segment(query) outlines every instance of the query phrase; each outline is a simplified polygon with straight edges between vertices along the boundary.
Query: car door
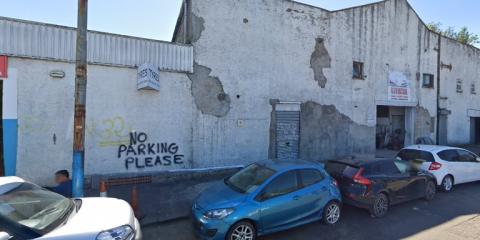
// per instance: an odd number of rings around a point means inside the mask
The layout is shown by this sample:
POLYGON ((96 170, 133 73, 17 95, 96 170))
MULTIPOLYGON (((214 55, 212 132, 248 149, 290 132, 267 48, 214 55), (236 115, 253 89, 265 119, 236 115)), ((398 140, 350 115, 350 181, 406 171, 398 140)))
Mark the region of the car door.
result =
POLYGON ((387 167, 396 169, 389 170, 397 173, 391 175, 394 176, 394 180, 390 182, 390 188, 394 189, 397 202, 401 202, 406 201, 417 198, 421 193, 422 186, 424 185, 424 180, 422 177, 418 176, 417 171, 412 171, 410 163, 405 161, 399 161, 398 160, 389 162, 390 166, 387 167))
POLYGON ((426 178, 424 174, 421 174, 420 169, 410 169, 408 172, 409 178, 407 190, 408 199, 410 200, 420 198, 425 196, 427 183, 427 176, 426 178))
POLYGON ((480 165, 478 161, 477 160, 477 156, 474 154, 466 150, 461 149, 457 149, 458 157, 458 161, 465 170, 466 173, 465 182, 468 182, 480 180, 480 165))
POLYGON ((270 232, 287 227, 300 219, 301 213, 300 209, 301 205, 300 196, 298 191, 299 187, 297 172, 293 170, 281 174, 274 178, 260 193, 256 200, 261 202, 261 210, 260 214, 262 227, 265 232, 270 232))
POLYGON ((302 219, 306 219, 317 216, 317 217, 321 216, 320 213, 323 209, 329 199, 328 197, 329 193, 329 182, 319 170, 313 169, 306 169, 298 170, 299 177, 301 189, 298 190, 298 194, 300 203, 299 210, 301 220, 302 219))
POLYGON ((480 160, 479 162, 480 158, 479 156, 475 154, 470 152, 473 156, 474 160, 471 162, 473 162, 472 166, 473 165, 472 169, 473 171, 472 177, 472 181, 480 181, 480 160))
POLYGON ((408 185, 408 179, 406 175, 401 174, 399 170, 394 166, 392 171, 392 168, 386 165, 394 163, 391 161, 382 161, 375 164, 372 164, 365 170, 370 173, 367 175, 373 175, 368 178, 372 179, 376 182, 384 182, 384 186, 383 191, 385 189, 389 191, 391 203, 393 204, 397 202, 405 201, 406 197, 406 193, 405 189, 408 185))

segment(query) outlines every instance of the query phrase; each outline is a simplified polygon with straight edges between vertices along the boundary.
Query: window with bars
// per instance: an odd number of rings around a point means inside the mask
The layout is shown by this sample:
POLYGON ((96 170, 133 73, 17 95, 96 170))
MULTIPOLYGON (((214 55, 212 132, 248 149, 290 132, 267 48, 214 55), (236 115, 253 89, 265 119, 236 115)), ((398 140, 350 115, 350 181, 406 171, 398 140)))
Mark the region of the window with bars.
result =
POLYGON ((364 73, 364 63, 362 62, 358 62, 354 61, 353 64, 353 79, 362 80, 365 78, 364 73))

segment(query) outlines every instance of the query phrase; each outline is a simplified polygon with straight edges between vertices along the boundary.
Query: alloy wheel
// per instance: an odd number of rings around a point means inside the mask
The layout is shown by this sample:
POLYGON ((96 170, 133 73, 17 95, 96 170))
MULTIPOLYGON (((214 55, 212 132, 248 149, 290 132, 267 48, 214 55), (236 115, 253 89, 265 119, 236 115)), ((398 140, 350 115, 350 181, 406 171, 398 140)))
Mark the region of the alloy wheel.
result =
POLYGON ((436 191, 435 187, 436 187, 434 183, 430 181, 430 182, 427 183, 426 194, 426 199, 428 200, 432 200, 434 198, 436 191))
POLYGON ((378 217, 385 215, 388 210, 388 200, 384 194, 380 194, 376 200, 375 200, 373 208, 375 216, 378 217))
POLYGON ((233 230, 231 237, 231 240, 253 240, 254 238, 254 233, 253 229, 250 226, 244 225, 243 224, 238 226, 233 230))
POLYGON ((443 185, 443 189, 446 191, 450 191, 452 189, 453 185, 453 181, 451 177, 449 176, 448 176, 444 178, 442 185, 443 185))
POLYGON ((340 209, 338 205, 339 204, 334 203, 330 205, 329 205, 327 209, 326 210, 326 221, 330 224, 334 224, 339 221, 340 215, 340 209))

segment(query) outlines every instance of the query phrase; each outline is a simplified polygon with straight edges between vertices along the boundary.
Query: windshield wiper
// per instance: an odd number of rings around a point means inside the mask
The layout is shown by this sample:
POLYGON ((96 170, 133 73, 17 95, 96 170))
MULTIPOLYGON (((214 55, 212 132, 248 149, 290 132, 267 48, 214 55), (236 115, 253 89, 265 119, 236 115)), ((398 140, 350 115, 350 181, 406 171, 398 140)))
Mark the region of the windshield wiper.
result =
POLYGON ((80 207, 78 206, 77 205, 75 201, 69 199, 70 202, 69 203, 68 209, 58 218, 59 224, 56 226, 62 226, 66 224, 71 215, 74 211, 77 212, 80 207))

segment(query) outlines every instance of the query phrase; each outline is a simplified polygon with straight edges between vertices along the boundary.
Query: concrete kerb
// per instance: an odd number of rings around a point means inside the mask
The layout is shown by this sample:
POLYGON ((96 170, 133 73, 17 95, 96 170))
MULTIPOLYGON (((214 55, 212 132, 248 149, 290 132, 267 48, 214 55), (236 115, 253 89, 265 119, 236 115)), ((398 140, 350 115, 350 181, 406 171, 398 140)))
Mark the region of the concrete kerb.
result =
POLYGON ((233 166, 229 167, 223 167, 199 169, 179 170, 171 171, 155 172, 139 174, 124 174, 92 175, 87 177, 86 186, 86 196, 91 197, 99 197, 99 187, 101 181, 109 181, 117 179, 123 179, 143 177, 151 177, 151 182, 147 183, 134 184, 120 184, 107 187, 108 195, 110 197, 121 199, 130 202, 132 187, 136 186, 138 193, 138 205, 141 225, 159 223, 189 216, 192 203, 199 193, 205 189, 213 182, 219 181, 241 169, 244 166, 233 166))

